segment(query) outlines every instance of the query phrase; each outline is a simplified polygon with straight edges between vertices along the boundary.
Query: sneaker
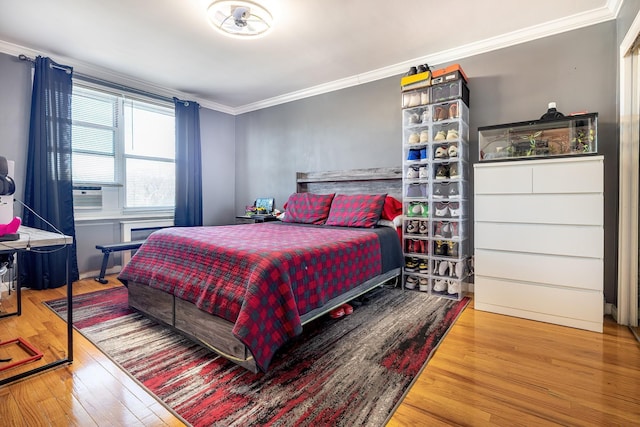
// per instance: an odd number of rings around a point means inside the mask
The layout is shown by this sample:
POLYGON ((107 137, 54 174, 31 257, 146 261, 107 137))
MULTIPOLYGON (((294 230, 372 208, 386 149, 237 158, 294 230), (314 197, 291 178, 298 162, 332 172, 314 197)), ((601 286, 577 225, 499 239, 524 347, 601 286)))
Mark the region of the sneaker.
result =
POLYGON ((413 198, 419 197, 423 197, 423 193, 421 188, 421 184, 416 183, 414 184, 409 184, 407 188, 406 195, 408 197, 415 197, 413 198))
POLYGON ((437 159, 445 159, 449 157, 448 152, 448 150, 443 146, 438 146, 435 151, 434 157, 437 159))
POLYGON ((462 279, 465 273, 465 268, 464 261, 458 261, 455 265, 455 274, 458 279, 462 279))
POLYGON ((429 104, 429 95, 428 91, 424 91, 420 93, 420 105, 424 105, 429 104))
POLYGON ((428 167, 426 166, 421 166, 419 169, 418 176, 420 179, 424 179, 428 178, 428 167))
POLYGON ((414 66, 412 66, 406 74, 406 76, 408 76, 415 75, 417 72, 417 68, 414 66))
POLYGON ((433 192, 432 193, 432 197, 435 198, 441 198, 445 197, 445 191, 446 185, 443 183, 434 183, 432 187, 433 192))
POLYGON ((450 158, 454 158, 458 157, 458 149, 457 145, 453 144, 449 146, 448 151, 448 155, 450 158))
POLYGON ((460 237, 459 234, 459 224, 456 222, 452 222, 451 224, 450 222, 451 238, 455 238, 460 237))
POLYGON ((412 276, 408 276, 405 280, 405 288, 410 289, 415 289, 416 285, 418 284, 418 280, 416 277, 412 276))
POLYGON ((426 147, 424 147, 420 149, 420 160, 427 160, 428 158, 428 151, 426 147))
POLYGON ((455 129, 449 129, 446 135, 446 140, 448 141, 452 140, 456 140, 459 138, 458 131, 455 129))
POLYGON ((437 279, 434 284, 433 289, 436 292, 443 292, 448 289, 448 285, 447 280, 443 279, 437 279))
POLYGON ((409 149, 407 157, 408 162, 409 161, 417 161, 421 160, 420 153, 420 149, 409 149))
POLYGON ((458 163, 452 163, 450 167, 449 174, 449 175, 451 179, 455 179, 460 178, 459 167, 458 163))
POLYGON ((429 122, 429 110, 427 107, 423 112, 421 116, 421 123, 425 124, 429 122))
POLYGON ((433 86, 433 98, 434 102, 438 102, 443 100, 447 98, 448 96, 448 88, 445 88, 445 85, 440 84, 442 85, 437 85, 433 86))
POLYGON ((439 218, 448 217, 449 213, 449 208, 448 204, 441 202, 437 203, 436 202, 434 216, 439 218))
POLYGON ((407 223, 406 229, 406 233, 410 234, 414 234, 418 232, 418 221, 416 220, 412 220, 407 223))
POLYGON ((446 139, 446 135, 445 131, 438 131, 436 134, 435 138, 434 136, 434 141, 443 141, 446 139))
POLYGON ((438 221, 439 222, 434 222, 434 237, 437 238, 443 238, 445 237, 443 233, 443 223, 438 221))
POLYGON ((429 66, 426 64, 422 64, 417 67, 417 73, 421 73, 425 72, 429 70, 429 66))
POLYGON ((422 216, 425 217, 429 217, 429 207, 428 202, 421 202, 422 216))
POLYGON ((420 221, 419 224, 419 233, 423 235, 427 235, 428 233, 428 221, 420 221))
POLYGON ((449 213, 451 217, 458 218, 461 216, 461 212, 460 203, 458 202, 451 202, 449 205, 449 213))
POLYGON ((453 280, 449 280, 447 286, 447 293, 450 294, 459 294, 460 292, 460 282, 455 281, 453 280))
POLYGON ((429 284, 428 279, 424 278, 420 278, 419 281, 419 290, 423 292, 428 292, 429 290, 429 284))
POLYGON ((459 198, 460 196, 459 190, 458 186, 456 182, 451 182, 453 183, 449 183, 448 188, 448 197, 451 198, 459 198))
POLYGON ((412 93, 409 98, 408 105, 406 106, 411 107, 415 107, 420 105, 421 101, 421 95, 418 93, 412 93))
POLYGON ((429 270, 428 266, 428 262, 425 260, 421 260, 418 264, 418 271, 423 274, 428 274, 429 270))
POLYGON ((416 113, 414 113, 409 116, 409 124, 421 124, 421 116, 416 113))
POLYGON ((405 176, 409 179, 413 179, 418 178, 419 174, 419 170, 416 169, 412 167, 411 167, 407 169, 407 176, 405 176))
POLYGON ((343 317, 345 314, 344 308, 343 308, 340 306, 330 311, 329 314, 331 318, 336 319, 343 317))
POLYGON ((437 240, 434 242, 435 244, 434 254, 438 256, 446 256, 447 254, 447 243, 441 240, 437 240))
POLYGON ((441 227, 442 231, 441 230, 442 236, 440 237, 447 238, 451 238, 452 236, 451 228, 452 229, 451 223, 447 222, 443 222, 441 227))
POLYGON ((434 177, 438 180, 442 180, 450 178, 449 177, 449 171, 447 165, 439 165, 436 171, 436 177, 434 177))
POLYGON ((446 276, 449 269, 449 264, 448 262, 443 260, 442 262, 441 260, 438 266, 438 274, 441 276, 446 276))
POLYGON ((349 315, 353 313, 353 308, 350 304, 346 304, 346 303, 340 306, 344 311, 344 314, 347 315, 349 315))
POLYGON ((428 242, 424 240, 420 240, 418 244, 419 250, 420 253, 423 254, 428 255, 429 251, 429 246, 428 242))
POLYGON ((458 242, 452 241, 448 241, 447 244, 447 250, 448 256, 453 257, 458 257, 458 250, 459 246, 458 242))
POLYGON ((434 109, 433 120, 436 121, 443 120, 447 118, 447 113, 444 107, 442 106, 435 106, 434 109))
POLYGON ((427 130, 422 130, 424 131, 421 131, 419 138, 420 143, 424 143, 429 141, 429 134, 427 130))
POLYGON ((407 213, 408 216, 411 217, 421 216, 423 214, 422 209, 423 211, 423 207, 421 202, 410 202, 407 213))
POLYGON ((458 104, 457 102, 450 104, 448 111, 448 115, 449 119, 454 119, 459 117, 458 104))
POLYGON ((418 260, 415 258, 409 258, 405 260, 405 271, 410 272, 415 272, 417 268, 418 264, 418 260))
POLYGON ((418 133, 411 133, 408 139, 408 143, 410 144, 414 144, 419 143, 419 140, 420 138, 418 133))

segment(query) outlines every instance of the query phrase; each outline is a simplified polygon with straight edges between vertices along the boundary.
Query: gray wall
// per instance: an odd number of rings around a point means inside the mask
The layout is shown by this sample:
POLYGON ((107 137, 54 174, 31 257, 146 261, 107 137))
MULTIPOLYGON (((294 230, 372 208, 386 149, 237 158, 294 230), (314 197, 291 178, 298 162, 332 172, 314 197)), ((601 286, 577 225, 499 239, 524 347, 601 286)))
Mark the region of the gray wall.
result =
MULTIPOLYGON (((617 170, 616 76, 616 21, 604 23, 468 58, 459 61, 469 78, 470 98, 470 146, 472 163, 477 161, 477 127, 536 119, 546 112, 548 101, 556 101, 560 111, 566 114, 584 110, 599 113, 598 151, 605 156, 605 293, 607 302, 615 302, 616 282, 617 170)), ((401 162, 401 121, 399 76, 237 116, 236 131, 236 208, 239 213, 245 204, 260 196, 273 195, 279 208, 295 189, 295 172, 383 166, 399 166, 401 162)), ((549 205, 539 209, 553 209, 549 205)))

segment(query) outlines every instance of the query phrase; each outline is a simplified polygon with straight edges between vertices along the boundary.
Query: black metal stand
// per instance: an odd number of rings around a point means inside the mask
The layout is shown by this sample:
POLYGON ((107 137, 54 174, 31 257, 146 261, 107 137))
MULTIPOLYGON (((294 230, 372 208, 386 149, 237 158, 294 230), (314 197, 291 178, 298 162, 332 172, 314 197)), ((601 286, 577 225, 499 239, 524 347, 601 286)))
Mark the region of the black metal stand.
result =
MULTIPOLYGON (((70 364, 73 360, 73 304, 72 306, 73 287, 69 280, 70 262, 70 252, 71 248, 68 244, 65 249, 66 251, 66 275, 67 297, 67 352, 66 357, 32 369, 27 371, 22 372, 7 378, 0 379, 0 386, 10 383, 47 370, 65 364, 70 364)), ((20 316, 22 312, 21 291, 21 285, 18 283, 16 296, 17 300, 17 311, 1 315, 0 318, 15 315, 20 316)), ((26 250, 26 248, 14 248, 9 252, 17 252, 26 250)))

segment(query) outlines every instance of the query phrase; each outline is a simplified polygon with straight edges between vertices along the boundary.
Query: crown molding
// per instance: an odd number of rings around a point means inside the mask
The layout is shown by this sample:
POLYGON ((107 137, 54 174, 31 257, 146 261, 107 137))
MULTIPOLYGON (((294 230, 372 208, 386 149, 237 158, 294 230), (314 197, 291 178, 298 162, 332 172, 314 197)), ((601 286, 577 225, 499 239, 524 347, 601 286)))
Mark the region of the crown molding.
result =
POLYGON ((308 88, 237 107, 227 106, 208 99, 198 98, 191 95, 136 79, 129 76, 59 55, 35 50, 0 40, 0 52, 16 56, 23 54, 30 56, 42 55, 55 57, 57 61, 73 67, 77 72, 163 96, 192 100, 209 109, 232 115, 237 115, 355 86, 403 74, 413 65, 424 63, 435 65, 449 63, 472 56, 517 45, 530 41, 589 26, 608 21, 616 18, 624 0, 608 0, 606 5, 600 8, 508 33, 428 55, 308 88))
POLYGON ((521 44, 530 41, 585 27, 608 21, 616 18, 623 0, 608 0, 607 4, 601 8, 563 18, 509 33, 428 55, 361 74, 356 75, 298 91, 267 99, 235 108, 234 114, 241 114, 346 88, 390 77, 401 75, 412 66, 419 64, 445 64, 468 57, 521 44))

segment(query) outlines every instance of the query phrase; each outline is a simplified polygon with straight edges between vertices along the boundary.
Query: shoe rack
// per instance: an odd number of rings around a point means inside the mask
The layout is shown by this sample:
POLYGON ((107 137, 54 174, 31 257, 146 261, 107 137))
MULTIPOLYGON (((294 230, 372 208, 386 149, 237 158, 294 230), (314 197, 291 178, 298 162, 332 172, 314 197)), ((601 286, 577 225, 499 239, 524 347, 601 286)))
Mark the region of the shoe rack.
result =
POLYGON ((470 250, 467 222, 469 201, 468 186, 469 173, 468 158, 469 113, 468 102, 469 93, 460 69, 453 80, 431 85, 437 72, 426 72, 424 83, 412 76, 410 85, 402 85, 403 171, 403 246, 405 258, 405 266, 403 270, 403 289, 425 292, 446 298, 460 300, 463 295, 463 285, 468 279, 470 250))

